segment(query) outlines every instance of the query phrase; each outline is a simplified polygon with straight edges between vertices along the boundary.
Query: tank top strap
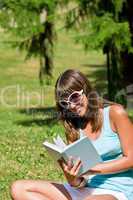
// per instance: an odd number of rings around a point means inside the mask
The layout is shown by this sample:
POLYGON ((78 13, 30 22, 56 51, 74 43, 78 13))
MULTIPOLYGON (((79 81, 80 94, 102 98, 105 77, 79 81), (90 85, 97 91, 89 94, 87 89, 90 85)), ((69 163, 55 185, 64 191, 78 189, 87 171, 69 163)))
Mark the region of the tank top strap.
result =
POLYGON ((110 106, 106 107, 103 109, 103 128, 106 130, 111 131, 112 130, 110 124, 110 119, 109 114, 110 106))

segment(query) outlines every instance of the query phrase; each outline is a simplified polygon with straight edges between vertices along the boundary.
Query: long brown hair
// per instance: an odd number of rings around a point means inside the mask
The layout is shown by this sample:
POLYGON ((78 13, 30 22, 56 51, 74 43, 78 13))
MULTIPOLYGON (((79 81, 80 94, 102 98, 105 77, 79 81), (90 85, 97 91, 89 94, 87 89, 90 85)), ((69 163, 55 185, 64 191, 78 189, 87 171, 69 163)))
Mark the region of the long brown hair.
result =
POLYGON ((99 108, 102 108, 109 105, 113 104, 113 102, 110 102, 100 97, 97 92, 93 89, 89 81, 85 75, 81 72, 77 70, 73 69, 69 69, 65 71, 58 77, 58 78, 55 85, 55 94, 56 106, 59 113, 59 119, 62 121, 65 128, 66 137, 68 142, 73 142, 79 138, 79 128, 84 128, 88 121, 91 123, 92 131, 93 132, 97 131, 97 130, 101 129, 102 125, 102 119, 99 113, 99 108), (69 110, 64 108, 60 105, 59 100, 62 98, 66 98, 74 91, 80 91, 82 88, 88 100, 88 106, 86 114, 82 117, 79 116, 73 113, 69 110))

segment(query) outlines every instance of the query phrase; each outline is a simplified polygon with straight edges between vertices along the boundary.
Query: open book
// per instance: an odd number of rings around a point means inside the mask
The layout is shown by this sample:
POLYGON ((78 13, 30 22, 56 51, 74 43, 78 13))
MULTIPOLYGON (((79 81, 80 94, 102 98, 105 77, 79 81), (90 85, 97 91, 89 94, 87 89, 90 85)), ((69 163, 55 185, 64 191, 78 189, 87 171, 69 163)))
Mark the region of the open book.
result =
POLYGON ((46 141, 43 144, 48 152, 53 158, 56 161, 62 157, 63 157, 66 162, 71 155, 73 157, 76 162, 77 158, 80 158, 82 163, 82 167, 81 167, 78 175, 80 175, 86 172, 91 168, 100 162, 102 162, 102 160, 100 156, 93 145, 90 140, 87 136, 85 136, 74 142, 72 144, 66 145, 60 136, 58 134, 57 138, 54 138, 54 144, 50 143, 46 141))

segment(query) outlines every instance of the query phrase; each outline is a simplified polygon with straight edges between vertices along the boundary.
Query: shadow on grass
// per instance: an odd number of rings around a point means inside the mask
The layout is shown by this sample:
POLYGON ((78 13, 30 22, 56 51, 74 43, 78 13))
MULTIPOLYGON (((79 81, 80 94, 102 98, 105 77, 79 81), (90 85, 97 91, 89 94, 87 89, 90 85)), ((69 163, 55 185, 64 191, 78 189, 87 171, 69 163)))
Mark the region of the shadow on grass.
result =
POLYGON ((106 69, 106 64, 82 64, 82 66, 91 68, 92 67, 96 69, 99 68, 104 68, 105 67, 106 69))
POLYGON ((30 107, 32 108, 27 108, 19 109, 19 111, 20 113, 29 115, 38 114, 38 113, 41 114, 53 113, 57 112, 55 107, 30 107))
POLYGON ((104 64, 100 65, 102 64, 97 65, 99 64, 85 64, 84 66, 88 67, 88 73, 86 73, 86 75, 88 79, 92 79, 91 83, 92 83, 98 92, 102 93, 103 91, 107 91, 107 76, 106 65, 104 64), (89 69, 92 68, 92 70, 89 69))
POLYGON ((15 122, 19 125, 26 126, 32 126, 34 124, 40 126, 45 126, 43 125, 51 126, 57 123, 58 122, 58 118, 59 116, 58 112, 57 112, 55 107, 39 108, 32 108, 34 107, 30 108, 19 109, 19 112, 23 114, 29 115, 31 118, 32 119, 28 119, 15 122))

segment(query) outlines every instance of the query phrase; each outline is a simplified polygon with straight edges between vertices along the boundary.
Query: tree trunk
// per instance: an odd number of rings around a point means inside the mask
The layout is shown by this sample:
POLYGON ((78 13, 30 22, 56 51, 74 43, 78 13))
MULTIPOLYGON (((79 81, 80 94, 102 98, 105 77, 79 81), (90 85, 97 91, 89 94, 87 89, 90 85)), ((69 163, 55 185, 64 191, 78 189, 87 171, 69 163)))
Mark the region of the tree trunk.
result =
POLYGON ((44 33, 41 33, 40 36, 39 40, 41 52, 40 59, 40 71, 39 75, 40 83, 43 84, 43 77, 45 74, 49 76, 50 77, 52 77, 53 63, 53 50, 54 34, 54 25, 50 22, 46 22, 45 25, 44 29, 44 33))
MULTIPOLYGON (((122 51, 121 56, 123 63, 123 71, 124 83, 126 87, 127 87, 132 84, 133 84, 133 69, 132 71, 133 65, 133 53, 123 52, 122 51)), ((124 11, 127 12, 123 14, 127 17, 129 23, 131 34, 132 46, 133 48, 133 0, 127 0, 127 9, 124 11)))
POLYGON ((111 92, 111 70, 110 66, 111 68, 110 63, 110 53, 108 50, 106 54, 107 64, 107 74, 108 88, 108 98, 111 99, 111 94, 110 96, 111 92))

